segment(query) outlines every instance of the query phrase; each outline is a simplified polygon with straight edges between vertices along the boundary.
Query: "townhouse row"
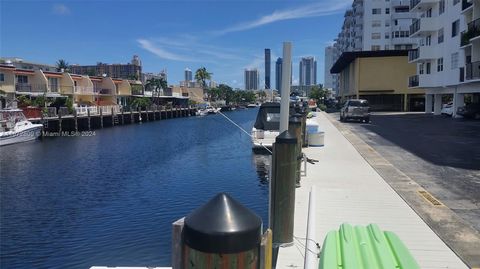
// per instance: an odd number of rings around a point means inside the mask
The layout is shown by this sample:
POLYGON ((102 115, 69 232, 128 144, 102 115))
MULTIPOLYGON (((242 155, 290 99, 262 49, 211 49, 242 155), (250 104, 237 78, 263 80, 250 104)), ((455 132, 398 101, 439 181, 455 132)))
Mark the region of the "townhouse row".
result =
MULTIPOLYGON (((75 107, 88 106, 129 106, 133 97, 152 97, 152 92, 145 88, 141 81, 98 76, 92 76, 73 74, 66 72, 54 72, 50 71, 21 69, 6 65, 0 65, 0 90, 3 96, 4 102, 3 106, 6 106, 17 97, 22 95, 34 97, 42 96, 51 97, 71 97, 75 107)), ((174 86, 162 91, 158 97, 171 101, 171 99, 181 99, 186 104, 190 94, 187 88, 174 86)), ((192 95, 197 96, 196 92, 203 89, 192 89, 192 95)))

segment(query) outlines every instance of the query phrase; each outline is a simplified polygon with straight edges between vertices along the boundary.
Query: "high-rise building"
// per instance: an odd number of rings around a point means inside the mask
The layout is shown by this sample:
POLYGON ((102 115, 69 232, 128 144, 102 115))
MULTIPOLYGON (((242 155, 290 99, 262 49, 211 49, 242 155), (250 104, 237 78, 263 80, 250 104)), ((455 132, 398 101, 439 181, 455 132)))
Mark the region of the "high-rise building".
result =
POLYGON ((188 68, 187 67, 184 71, 184 81, 189 82, 193 80, 192 71, 188 68))
POLYGON ((480 103, 480 11, 480 1, 476 0, 464 1, 449 1, 445 0, 431 1, 411 1, 410 12, 416 14, 418 18, 410 26, 410 36, 419 39, 418 46, 409 52, 409 62, 416 64, 417 74, 409 78, 409 87, 414 88, 418 87, 426 90, 425 107, 426 112, 432 112, 437 115, 441 113, 443 99, 450 99, 453 104, 453 115, 456 116, 457 108, 467 102, 480 103), (470 96, 466 102, 465 96, 470 96))
POLYGON ((245 74, 244 72, 245 80, 245 90, 256 90, 260 89, 259 84, 259 73, 257 69, 245 69, 245 74))
POLYGON ((130 63, 124 64, 108 64, 99 62, 97 65, 74 65, 70 66, 70 72, 76 74, 96 76, 102 76, 104 75, 115 78, 132 79, 138 80, 142 79, 142 67, 141 62, 138 56, 134 55, 130 63))
POLYGON ((267 48, 266 50, 265 48, 265 89, 270 89, 270 85, 271 65, 271 50, 267 48))
POLYGON ((316 85, 317 81, 317 63, 314 57, 302 57, 302 58, 299 64, 299 85, 302 86, 309 86, 316 85))
POLYGON ((324 58, 325 56, 324 63, 324 88, 331 89, 335 92, 334 81, 334 76, 337 76, 337 74, 331 74, 330 71, 331 68, 335 62, 335 49, 333 46, 329 46, 325 48, 325 53, 324 58))
POLYGON ((283 62, 282 58, 279 57, 276 61, 275 68, 275 85, 276 89, 281 96, 282 73, 282 62, 283 62))

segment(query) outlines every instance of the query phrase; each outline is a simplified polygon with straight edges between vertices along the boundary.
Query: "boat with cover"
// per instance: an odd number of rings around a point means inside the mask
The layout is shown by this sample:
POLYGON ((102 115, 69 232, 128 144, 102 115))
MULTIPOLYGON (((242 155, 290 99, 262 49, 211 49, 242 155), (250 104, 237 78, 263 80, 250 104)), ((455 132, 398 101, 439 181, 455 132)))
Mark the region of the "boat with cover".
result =
POLYGON ((43 126, 42 124, 34 124, 27 120, 22 110, 18 109, 2 109, 0 112, 0 146, 2 146, 24 142, 34 140, 40 136, 43 126))
MULTIPOLYGON (((280 121, 280 103, 272 102, 268 102, 262 104, 259 109, 255 123, 251 133, 252 137, 253 149, 272 148, 273 143, 275 142, 275 138, 279 135, 280 121)), ((289 114, 292 115, 296 112, 292 103, 290 103, 290 109, 289 114)))

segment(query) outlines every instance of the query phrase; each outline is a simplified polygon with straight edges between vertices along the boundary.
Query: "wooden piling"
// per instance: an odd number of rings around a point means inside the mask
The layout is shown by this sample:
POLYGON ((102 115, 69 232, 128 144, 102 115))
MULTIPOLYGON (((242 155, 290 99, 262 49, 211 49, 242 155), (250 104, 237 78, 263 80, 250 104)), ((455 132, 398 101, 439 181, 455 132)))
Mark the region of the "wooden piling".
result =
POLYGON ((74 120, 75 132, 78 132, 78 119, 76 110, 75 109, 73 113, 74 115, 74 120))
POLYGON ((123 126, 125 124, 124 119, 124 110, 122 106, 121 110, 122 124, 123 126))
POLYGON ((116 125, 115 124, 114 117, 115 117, 114 113, 114 109, 112 106, 111 111, 111 125, 112 127, 116 125))
POLYGON ((87 114, 88 122, 87 120, 88 124, 88 131, 91 131, 91 121, 90 110, 91 109, 87 108, 87 114))
POLYGON ((59 113, 58 116, 58 132, 61 133, 62 131, 62 120, 61 113, 59 113))
POLYGON ((103 128, 104 127, 103 122, 103 112, 100 106, 100 127, 103 128))
POLYGON ((172 226, 172 269, 182 269, 182 257, 183 249, 182 232, 184 225, 184 219, 186 218, 181 218, 173 223, 172 226))

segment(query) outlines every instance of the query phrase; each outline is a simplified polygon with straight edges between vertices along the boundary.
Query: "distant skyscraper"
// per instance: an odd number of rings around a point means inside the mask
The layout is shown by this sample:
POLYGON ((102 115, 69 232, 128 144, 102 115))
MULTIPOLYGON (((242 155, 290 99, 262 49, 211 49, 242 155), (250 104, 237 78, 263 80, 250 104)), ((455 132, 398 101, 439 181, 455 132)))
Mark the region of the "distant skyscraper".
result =
POLYGON ((259 73, 257 69, 245 69, 245 90, 258 90, 259 88, 259 73))
POLYGON ((275 84, 276 90, 277 90, 280 95, 281 93, 282 73, 282 62, 283 62, 282 58, 279 57, 276 61, 275 68, 275 84))
POLYGON ((327 46, 325 49, 324 76, 324 88, 328 88, 332 89, 334 88, 333 83, 333 74, 330 74, 330 70, 333 65, 335 61, 334 56, 335 58, 335 48, 332 46, 327 46))
POLYGON ((270 85, 271 63, 271 50, 269 49, 265 49, 265 89, 270 89, 270 85))
POLYGON ((309 86, 316 85, 317 81, 317 64, 314 57, 303 57, 300 62, 299 67, 299 77, 300 81, 299 85, 302 86, 309 86))
POLYGON ((186 82, 188 82, 192 81, 192 71, 188 68, 186 68, 184 72, 184 77, 186 82))

